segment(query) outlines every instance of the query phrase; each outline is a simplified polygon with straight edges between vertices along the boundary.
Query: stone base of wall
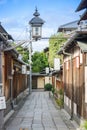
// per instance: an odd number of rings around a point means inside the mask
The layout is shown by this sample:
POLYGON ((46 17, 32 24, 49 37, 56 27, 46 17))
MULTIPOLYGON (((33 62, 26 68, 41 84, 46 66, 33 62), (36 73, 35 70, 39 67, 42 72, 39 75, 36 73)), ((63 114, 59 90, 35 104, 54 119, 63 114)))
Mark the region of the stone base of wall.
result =
MULTIPOLYGON (((73 113, 73 117, 76 122, 80 125, 82 121, 82 119, 83 118, 79 117, 73 113)), ((71 115, 70 108, 65 104, 64 103, 64 108, 69 115, 71 115)))
POLYGON ((6 109, 4 111, 4 116, 5 116, 12 110, 11 99, 9 99, 6 103, 6 109))
POLYGON ((15 110, 19 107, 20 109, 21 105, 21 103, 22 105, 24 101, 23 101, 27 96, 28 94, 29 96, 29 89, 26 89, 26 90, 18 95, 17 98, 13 99, 12 103, 11 104, 11 99, 9 99, 6 103, 6 109, 4 111, 4 124, 10 117, 10 115, 11 117, 14 112, 14 110, 15 110))

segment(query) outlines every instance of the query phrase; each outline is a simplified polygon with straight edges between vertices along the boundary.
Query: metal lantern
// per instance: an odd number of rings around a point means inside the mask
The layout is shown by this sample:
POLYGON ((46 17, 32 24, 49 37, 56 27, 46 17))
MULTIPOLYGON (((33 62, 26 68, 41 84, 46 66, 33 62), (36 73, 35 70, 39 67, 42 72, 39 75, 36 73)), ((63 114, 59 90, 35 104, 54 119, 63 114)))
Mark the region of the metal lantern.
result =
POLYGON ((44 23, 44 21, 39 17, 40 15, 37 9, 37 7, 34 14, 33 13, 34 17, 29 21, 30 26, 31 24, 32 30, 32 38, 36 40, 40 39, 42 35, 42 26, 44 23))

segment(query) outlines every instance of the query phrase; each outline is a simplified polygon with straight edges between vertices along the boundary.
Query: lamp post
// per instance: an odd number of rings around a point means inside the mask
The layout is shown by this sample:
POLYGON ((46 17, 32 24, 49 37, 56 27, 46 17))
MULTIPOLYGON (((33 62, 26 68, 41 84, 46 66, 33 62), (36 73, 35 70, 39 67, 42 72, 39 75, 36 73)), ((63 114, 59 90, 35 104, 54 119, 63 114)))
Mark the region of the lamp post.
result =
POLYGON ((36 7, 35 12, 33 15, 35 16, 29 21, 30 27, 31 25, 30 36, 29 49, 29 59, 30 65, 29 63, 30 67, 30 80, 29 89, 29 93, 33 92, 32 91, 32 56, 31 58, 32 54, 32 40, 35 40, 36 41, 41 38, 42 34, 42 25, 44 24, 44 20, 39 17, 40 15, 36 7))

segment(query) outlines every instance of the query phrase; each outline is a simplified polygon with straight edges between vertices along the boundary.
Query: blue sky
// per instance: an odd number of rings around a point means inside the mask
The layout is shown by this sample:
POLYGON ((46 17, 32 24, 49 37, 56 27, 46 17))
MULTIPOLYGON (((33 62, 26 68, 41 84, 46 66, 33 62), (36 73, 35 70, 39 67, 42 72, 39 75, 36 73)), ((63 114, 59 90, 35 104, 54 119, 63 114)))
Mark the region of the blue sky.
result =
MULTIPOLYGON (((0 0, 0 19, 1 23, 4 27, 8 33, 10 33, 13 37, 13 38, 17 40, 18 39, 24 39, 28 38, 28 31, 27 31, 29 27, 28 23, 31 19, 33 16, 34 11, 36 6, 40 14, 40 16, 44 21, 45 19, 45 23, 43 27, 42 32, 43 37, 52 35, 52 34, 56 33, 59 26, 66 23, 74 21, 79 19, 79 15, 83 13, 82 12, 78 12, 76 13, 75 11, 81 0, 0 0)), ((39 41, 38 44, 34 45, 34 49, 35 47, 37 51, 37 48, 42 49, 43 46, 43 49, 46 45, 47 41, 44 41, 43 45, 42 43, 41 45, 39 41)))

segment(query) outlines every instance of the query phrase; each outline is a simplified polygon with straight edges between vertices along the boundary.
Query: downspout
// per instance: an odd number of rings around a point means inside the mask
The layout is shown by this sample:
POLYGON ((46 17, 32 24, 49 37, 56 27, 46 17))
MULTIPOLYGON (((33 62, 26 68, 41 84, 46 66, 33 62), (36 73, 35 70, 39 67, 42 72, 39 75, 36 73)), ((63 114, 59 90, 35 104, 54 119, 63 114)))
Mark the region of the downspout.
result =
POLYGON ((70 53, 65 52, 65 50, 63 50, 63 54, 70 56, 70 62, 71 74, 72 80, 71 78, 72 84, 72 89, 71 93, 72 91, 71 100, 71 114, 70 117, 71 115, 70 120, 74 119, 73 118, 73 67, 72 58, 72 54, 70 53))

